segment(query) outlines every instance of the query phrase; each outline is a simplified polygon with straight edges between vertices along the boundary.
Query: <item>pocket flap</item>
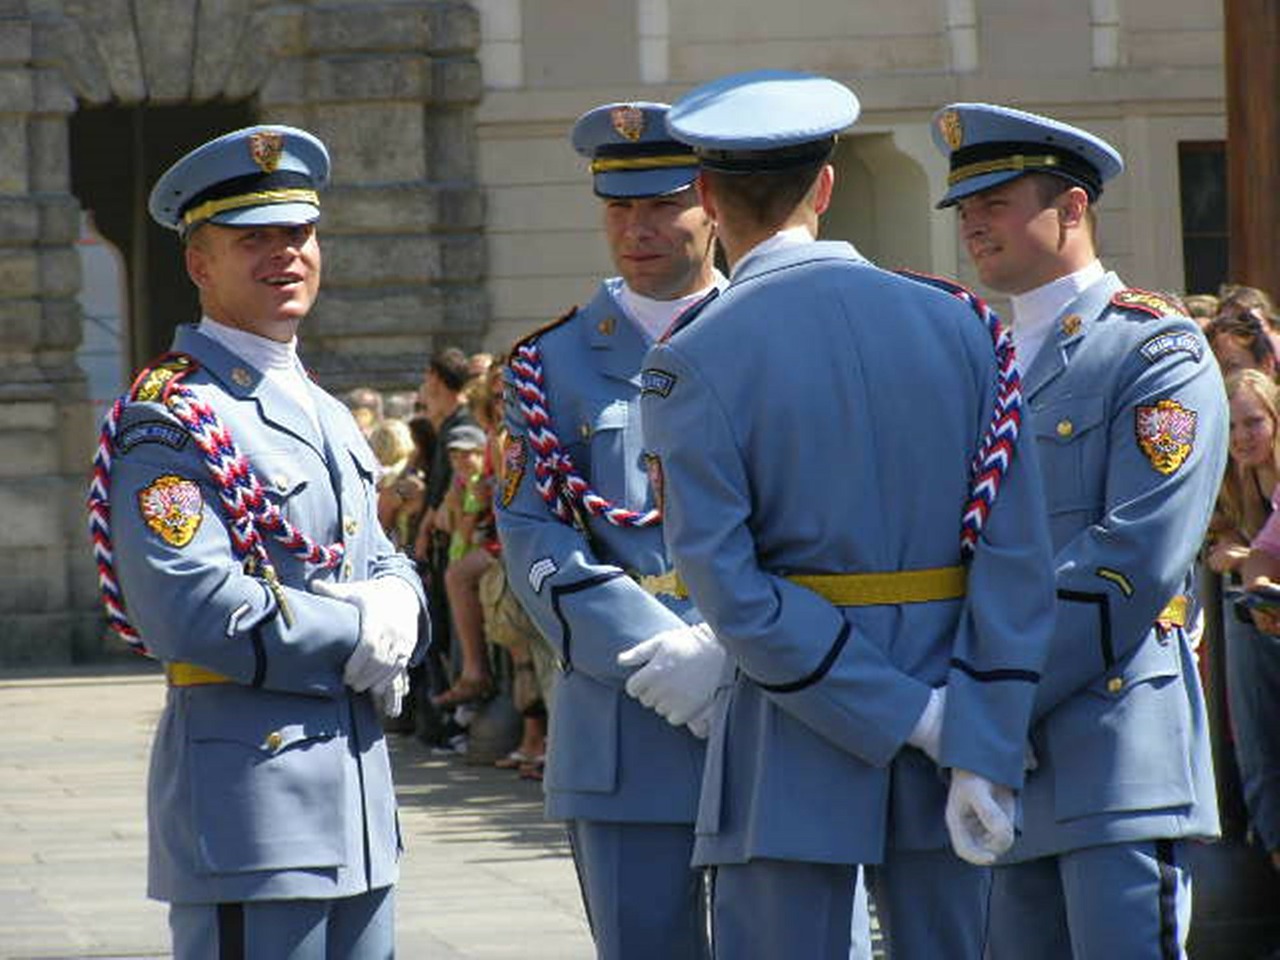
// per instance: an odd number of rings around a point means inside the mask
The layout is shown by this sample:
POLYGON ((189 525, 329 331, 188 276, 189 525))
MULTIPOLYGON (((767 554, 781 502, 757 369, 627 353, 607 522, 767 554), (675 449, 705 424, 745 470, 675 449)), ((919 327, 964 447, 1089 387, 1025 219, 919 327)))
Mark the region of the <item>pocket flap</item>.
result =
POLYGON ((1032 407, 1034 430, 1038 437, 1061 444, 1070 444, 1102 423, 1105 418, 1105 399, 1100 396, 1090 396, 1062 397, 1046 404, 1032 407))

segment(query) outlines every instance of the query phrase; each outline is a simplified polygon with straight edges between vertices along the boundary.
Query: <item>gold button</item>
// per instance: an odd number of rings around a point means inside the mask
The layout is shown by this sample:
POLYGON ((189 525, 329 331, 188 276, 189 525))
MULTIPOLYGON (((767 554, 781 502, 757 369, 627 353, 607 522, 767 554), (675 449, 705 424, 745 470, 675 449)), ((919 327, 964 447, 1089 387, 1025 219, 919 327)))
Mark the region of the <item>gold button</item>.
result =
POLYGON ((231 370, 231 379, 238 385, 242 387, 248 387, 252 382, 253 378, 247 369, 237 366, 231 370))
POLYGON ((1082 317, 1078 314, 1072 314, 1068 315, 1061 320, 1061 328, 1064 335, 1069 336, 1074 336, 1080 329, 1082 322, 1082 317))
POLYGON ((273 731, 266 736, 264 743, 265 747, 273 752, 279 749, 283 742, 284 738, 281 732, 277 731, 273 731))
POLYGON ((1124 686, 1124 682, 1122 678, 1118 677, 1112 677, 1107 682, 1107 689, 1109 693, 1115 694, 1120 692, 1124 686))
POLYGON ((345 521, 344 528, 347 535, 354 535, 359 528, 359 524, 357 520, 353 518, 349 518, 345 521))
POLYGON ((591 427, 589 423, 583 422, 580 426, 580 434, 583 440, 589 439, 591 435, 591 427))
POLYGON ((1071 420, 1067 419, 1063 419, 1058 422, 1056 426, 1056 431, 1059 436, 1065 438, 1070 437, 1074 431, 1074 426, 1071 420))
POLYGON ((350 579, 353 573, 353 565, 351 561, 347 561, 343 563, 342 572, 345 579, 350 579))
POLYGON ((598 333, 608 336, 613 334, 615 327, 615 319, 611 316, 607 316, 600 321, 597 326, 598 333))

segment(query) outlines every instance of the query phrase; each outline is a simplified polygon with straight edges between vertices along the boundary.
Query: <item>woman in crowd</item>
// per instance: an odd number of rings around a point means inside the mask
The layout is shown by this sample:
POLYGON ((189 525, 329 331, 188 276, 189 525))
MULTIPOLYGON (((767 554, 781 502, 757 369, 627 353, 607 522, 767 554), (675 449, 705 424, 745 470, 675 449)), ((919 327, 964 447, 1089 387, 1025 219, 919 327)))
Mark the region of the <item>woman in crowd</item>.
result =
MULTIPOLYGON (((1224 614, 1227 695, 1242 786, 1253 834, 1280 870, 1280 636, 1280 619, 1273 610, 1229 602, 1224 614)), ((1206 561, 1211 569, 1238 582, 1250 552, 1250 546, 1270 516, 1280 470, 1280 389, 1272 378, 1258 368, 1231 372, 1226 381, 1230 410, 1230 459, 1212 524, 1206 561)))

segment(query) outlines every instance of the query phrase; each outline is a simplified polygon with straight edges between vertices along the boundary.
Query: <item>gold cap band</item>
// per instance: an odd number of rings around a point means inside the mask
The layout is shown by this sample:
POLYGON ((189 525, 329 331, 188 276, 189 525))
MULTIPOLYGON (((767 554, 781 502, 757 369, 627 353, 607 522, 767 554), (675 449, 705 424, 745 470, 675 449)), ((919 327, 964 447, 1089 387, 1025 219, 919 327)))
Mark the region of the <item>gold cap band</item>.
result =
POLYGON ((697 166, 699 161, 695 154, 680 154, 627 157, 601 158, 593 160, 590 166, 591 174, 606 172, 629 170, 628 171, 697 166))
POLYGON ((255 206, 300 202, 319 206, 319 199, 316 190, 299 188, 260 191, 209 200, 184 212, 182 219, 184 225, 188 226, 229 210, 255 206))
POLYGON ((953 169, 948 176, 948 185, 952 186, 971 177, 992 173, 1010 171, 1020 172, 1054 168, 1061 164, 1060 158, 1054 155, 1028 155, 1018 154, 1009 157, 972 163, 953 169))

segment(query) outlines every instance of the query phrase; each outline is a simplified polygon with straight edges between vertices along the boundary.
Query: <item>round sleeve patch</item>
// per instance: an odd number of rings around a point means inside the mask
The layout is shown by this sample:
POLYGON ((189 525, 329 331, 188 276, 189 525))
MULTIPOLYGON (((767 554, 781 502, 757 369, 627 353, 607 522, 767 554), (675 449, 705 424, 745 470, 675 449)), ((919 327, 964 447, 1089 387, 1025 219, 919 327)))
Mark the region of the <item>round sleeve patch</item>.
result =
POLYGON ((199 485, 196 481, 174 475, 162 475, 138 493, 139 510, 149 528, 168 544, 175 547, 185 547, 194 537, 202 521, 203 499, 199 485))

